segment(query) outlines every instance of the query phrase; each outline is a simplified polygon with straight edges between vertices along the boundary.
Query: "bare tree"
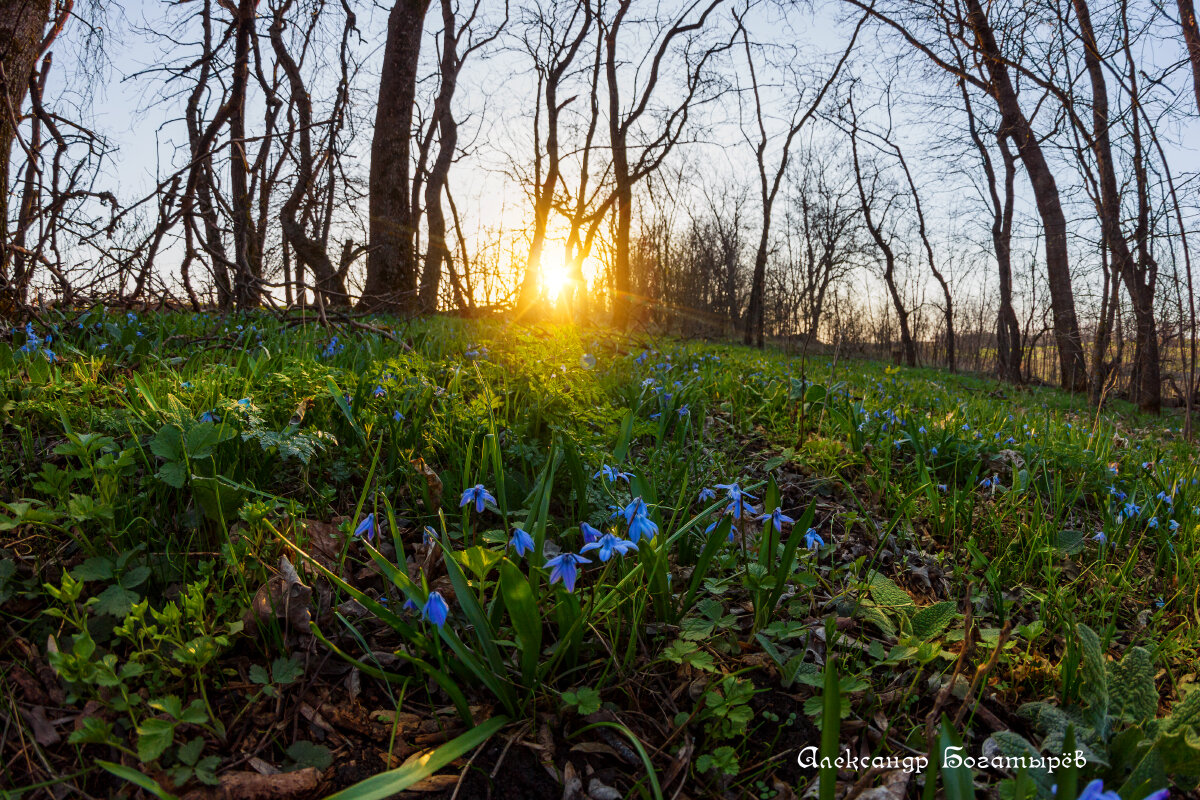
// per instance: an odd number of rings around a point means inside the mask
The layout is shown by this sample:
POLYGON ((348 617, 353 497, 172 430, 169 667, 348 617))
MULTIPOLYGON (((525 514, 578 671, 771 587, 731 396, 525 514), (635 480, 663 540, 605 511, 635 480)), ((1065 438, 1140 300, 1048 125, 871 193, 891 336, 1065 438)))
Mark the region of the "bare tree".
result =
POLYGON ((371 310, 413 311, 417 306, 418 256, 416 242, 417 212, 412 201, 412 132, 419 59, 424 22, 431 0, 396 0, 389 15, 372 142, 369 184, 369 216, 370 232, 366 279, 359 306, 371 310))

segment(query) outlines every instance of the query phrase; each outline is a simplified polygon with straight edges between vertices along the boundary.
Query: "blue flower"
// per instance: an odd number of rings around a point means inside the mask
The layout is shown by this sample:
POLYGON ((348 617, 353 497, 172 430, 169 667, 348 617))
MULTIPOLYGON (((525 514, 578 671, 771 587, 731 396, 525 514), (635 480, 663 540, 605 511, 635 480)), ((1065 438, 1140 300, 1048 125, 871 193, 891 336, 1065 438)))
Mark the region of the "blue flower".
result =
POLYGON ((639 515, 648 515, 649 511, 647 506, 641 496, 637 496, 620 512, 627 524, 632 524, 634 518, 639 515))
POLYGON ((477 484, 473 487, 469 488, 462 493, 460 507, 464 507, 473 501, 477 513, 482 513, 485 507, 485 502, 497 503, 496 498, 481 484, 477 484))
POLYGON ((510 541, 510 545, 514 550, 518 557, 522 557, 528 552, 534 551, 535 543, 531 535, 520 528, 514 528, 510 541))
MULTIPOLYGON (((1116 791, 1112 790, 1105 791, 1103 787, 1103 781, 1099 778, 1089 783, 1080 794, 1078 800, 1122 800, 1116 791)), ((1167 800, 1169 793, 1167 789, 1162 789, 1147 796, 1144 800, 1167 800)))
POLYGON ((1148 520, 1147 524, 1149 528, 1158 528, 1158 518, 1152 517, 1148 520))
POLYGON ((370 513, 362 520, 358 524, 354 530, 353 535, 359 537, 366 535, 368 541, 373 541, 375 536, 378 531, 378 526, 376 522, 374 513, 370 513))
POLYGON ((406 599, 402 606, 402 610, 413 612, 420 612, 420 607, 410 598, 406 599))
POLYGON ((387 390, 381 385, 377 385, 373 391, 373 396, 376 398, 382 398, 387 396, 387 390))
POLYGON ((931 446, 930 451, 931 456, 935 456, 939 453, 937 447, 932 447, 931 446))
POLYGON ((804 535, 804 542, 806 547, 811 550, 816 550, 825 545, 824 541, 814 528, 809 528, 804 535))
POLYGON ((690 411, 689 406, 686 404, 679 408, 677 412, 679 417, 682 418, 689 415, 690 411))
POLYGON ((612 534, 605 534, 598 540, 584 545, 579 552, 584 553, 596 550, 601 562, 607 562, 614 553, 622 557, 628 553, 637 551, 637 546, 635 542, 618 538, 612 534))
POLYGON ((770 524, 775 528, 776 532, 781 532, 784 523, 794 523, 794 519, 782 513, 781 507, 777 507, 774 511, 768 514, 765 513, 758 518, 759 521, 770 521, 770 524))
POLYGON ((220 423, 220 417, 212 411, 205 411, 200 415, 199 420, 201 422, 216 423, 220 423))
POLYGON ((919 435, 920 434, 926 434, 927 432, 926 428, 924 426, 920 426, 918 430, 919 435))
POLYGON ((620 479, 624 479, 627 483, 631 475, 622 472, 617 468, 604 464, 593 476, 593 478, 603 478, 609 482, 613 483, 620 479))
POLYGON ((577 554, 567 552, 547 561, 545 565, 551 570, 550 577, 550 584, 561 582, 568 592, 573 592, 577 577, 577 568, 579 564, 591 563, 591 560, 577 554))
POLYGON ((659 529, 657 525, 645 514, 636 514, 630 524, 628 533, 629 538, 633 543, 637 543, 641 539, 653 540, 659 529))
POLYGON ((1178 530, 1180 526, 1180 523, 1174 519, 1171 519, 1168 526, 1171 531, 1174 532, 1178 530))
POLYGON ((1092 538, 1092 540, 1097 542, 1102 545, 1107 542, 1107 537, 1102 531, 1098 531, 1092 538))
POLYGON ((947 488, 948 488, 946 484, 938 484, 937 487, 940 492, 945 493, 947 492, 947 488))
POLYGON ((395 410, 392 416, 392 419, 397 422, 403 421, 405 418, 403 414, 399 410, 395 410))
POLYGON ((1141 509, 1138 505, 1131 501, 1124 504, 1124 515, 1131 518, 1139 514, 1141 509))
POLYGON ((711 501, 717 496, 714 490, 706 487, 699 492, 698 501, 702 503, 711 501))
POLYGON ((757 498, 741 490, 737 483, 730 484, 717 484, 715 487, 727 491, 727 498, 731 501, 725 511, 739 521, 745 513, 755 513, 756 509, 747 500, 752 501, 757 498))
POLYGON ((586 522, 580 523, 580 528, 583 535, 583 540, 586 545, 597 541, 603 536, 602 532, 586 522))
POLYGON ((436 625, 440 627, 444 625, 446 621, 449 608, 446 601, 438 591, 434 591, 429 594, 427 601, 421 609, 422 617, 432 622, 436 625))

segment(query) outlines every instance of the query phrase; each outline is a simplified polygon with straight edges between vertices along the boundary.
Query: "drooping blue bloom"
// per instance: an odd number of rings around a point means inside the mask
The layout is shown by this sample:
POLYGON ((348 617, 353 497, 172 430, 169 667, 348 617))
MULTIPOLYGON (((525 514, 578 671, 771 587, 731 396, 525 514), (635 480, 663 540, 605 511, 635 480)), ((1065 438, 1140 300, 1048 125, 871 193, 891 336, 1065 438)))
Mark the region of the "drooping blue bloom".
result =
POLYGON ((935 456, 939 453, 937 447, 932 447, 931 446, 930 451, 931 456, 935 456))
POLYGON ((947 484, 938 484, 937 488, 940 492, 945 493, 947 492, 947 484))
POLYGON ((373 396, 376 398, 382 398, 387 396, 387 390, 381 385, 377 385, 373 391, 373 396))
POLYGON ((1158 519, 1155 517, 1151 517, 1147 523, 1148 527, 1153 529, 1158 527, 1158 519))
POLYGON ((807 549, 816 550, 825 545, 824 541, 814 528, 809 528, 804 535, 804 542, 807 549))
POLYGON ((424 618, 440 627, 444 625, 446 621, 449 608, 446 601, 438 591, 431 591, 429 596, 421 611, 424 618))
POLYGON ((1180 526, 1180 524, 1176 519, 1171 519, 1168 526, 1171 531, 1174 532, 1178 530, 1180 526))
POLYGON ((919 435, 920 434, 926 434, 927 432, 926 428, 924 426, 920 426, 918 430, 919 435))
POLYGON ((496 498, 481 484, 477 484, 473 487, 469 488, 462 493, 460 504, 460 508, 468 505, 469 503, 474 502, 476 513, 482 513, 485 507, 485 502, 490 502, 496 505, 496 498))
POLYGON ((1157 500, 1164 502, 1169 505, 1173 505, 1173 497, 1164 491, 1160 491, 1157 496, 1157 500))
POLYGON ((1098 542, 1101 546, 1107 542, 1107 538, 1103 531, 1098 531, 1092 538, 1092 540, 1098 542))
POLYGON ((612 534, 605 534, 596 541, 584 545, 579 552, 584 553, 595 550, 601 562, 607 562, 614 553, 622 557, 628 553, 637 551, 637 544, 633 541, 621 539, 612 534))
POLYGON ((776 507, 774 511, 769 514, 765 513, 758 518, 759 521, 767 521, 775 528, 776 532, 782 532, 782 527, 784 523, 792 524, 796 521, 792 518, 783 514, 781 507, 776 507))
POLYGON ((604 463, 599 470, 593 476, 593 478, 603 478, 611 483, 615 483, 617 480, 622 479, 628 482, 631 476, 627 473, 621 472, 618 468, 612 467, 604 463))
POLYGON ((679 417, 682 418, 689 415, 690 413, 689 405, 685 404, 679 408, 677 412, 679 417))
POLYGON ((698 501, 702 503, 708 502, 716 498, 716 494, 714 490, 706 487, 701 490, 698 495, 698 501))
POLYGON ((373 542, 375 536, 378 531, 378 527, 374 513, 370 513, 362 520, 358 524, 354 530, 353 535, 359 537, 365 535, 368 541, 373 542))
POLYGON ((643 538, 651 541, 657 535, 659 528, 646 514, 636 514, 630 524, 628 533, 629 538, 632 542, 637 543, 643 538))
POLYGON ((1140 506, 1131 501, 1124 504, 1124 516, 1131 518, 1138 515, 1141 509, 1140 506))
POLYGON ((534 551, 535 543, 531 535, 520 528, 514 528, 509 544, 513 549, 518 557, 522 557, 528 552, 534 551))
POLYGON ((415 612, 420 612, 420 607, 410 598, 405 600, 404 604, 402 605, 402 609, 406 611, 415 612))
POLYGON ((550 584, 561 582, 568 592, 573 592, 577 578, 579 564, 591 563, 591 560, 577 554, 567 552, 547 561, 545 566, 551 570, 550 577, 550 584))
POLYGON ((633 499, 621 512, 627 524, 631 525, 635 517, 640 515, 644 516, 649 514, 649 510, 641 495, 633 499))
POLYGON ((399 410, 395 410, 392 416, 392 419, 397 422, 403 421, 405 418, 403 414, 399 410))
POLYGON ((597 541, 603 536, 602 532, 586 522, 581 522, 580 527, 583 537, 584 544, 589 544, 597 541))
MULTIPOLYGON (((1080 794, 1078 800, 1121 800, 1119 794, 1113 790, 1104 790, 1103 784, 1103 780, 1097 779, 1089 783, 1080 794)), ((1147 796, 1144 800, 1167 800, 1170 792, 1166 789, 1162 789, 1147 796)))
POLYGON ((220 417, 212 411, 205 411, 200 415, 199 420, 201 422, 216 423, 220 423, 220 417))

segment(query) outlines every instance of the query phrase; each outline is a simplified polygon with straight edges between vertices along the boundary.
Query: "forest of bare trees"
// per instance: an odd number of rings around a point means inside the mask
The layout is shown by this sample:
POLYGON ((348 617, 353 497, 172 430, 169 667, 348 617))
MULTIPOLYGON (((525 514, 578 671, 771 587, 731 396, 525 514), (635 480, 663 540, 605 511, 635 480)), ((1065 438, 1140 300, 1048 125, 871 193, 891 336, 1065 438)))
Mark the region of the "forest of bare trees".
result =
POLYGON ((1120 395, 1153 412, 1168 404, 1191 407, 1197 391, 1196 302, 1191 260, 1200 195, 1194 147, 1200 127, 1200 37, 1192 1, 831 0, 817 5, 777 0, 393 0, 194 0, 178 3, 11 0, 0 4, 0 146, 6 154, 0 223, 0 316, 15 322, 51 305, 68 310, 98 304, 205 309, 315 309, 321 314, 496 314, 522 321, 561 319, 777 344, 799 352, 836 352, 995 374, 1008 382, 1047 381, 1102 401, 1120 395))

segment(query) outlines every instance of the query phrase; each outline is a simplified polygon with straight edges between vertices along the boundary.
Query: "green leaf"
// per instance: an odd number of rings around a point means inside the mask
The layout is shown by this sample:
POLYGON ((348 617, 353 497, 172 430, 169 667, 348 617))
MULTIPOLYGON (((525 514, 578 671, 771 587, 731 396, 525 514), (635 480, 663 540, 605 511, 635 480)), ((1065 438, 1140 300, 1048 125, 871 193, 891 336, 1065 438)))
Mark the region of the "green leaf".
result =
POLYGON ((138 602, 140 598, 138 594, 117 584, 109 586, 95 598, 94 606, 97 613, 110 615, 122 619, 129 613, 134 604, 138 602))
MULTIPOLYGON (((824 681, 822 701, 820 754, 822 763, 827 763, 832 766, 819 768, 819 800, 835 800, 837 785, 837 768, 832 765, 838 756, 842 705, 835 658, 832 652, 828 652, 824 672, 824 681)), ((826 644, 832 646, 834 625, 830 620, 826 625, 826 644)))
POLYGON ((928 640, 942 633, 956 616, 956 603, 949 601, 945 601, 930 606, 919 611, 913 615, 911 622, 912 632, 914 636, 922 640, 928 640))
POLYGON ((870 574, 869 589, 872 599, 880 606, 905 613, 915 608, 915 604, 909 594, 890 579, 877 572, 870 574))
POLYGON ((150 443, 150 449, 153 454, 169 462, 181 461, 184 457, 182 434, 181 430, 174 424, 167 424, 162 427, 150 443))
POLYGON ((400 767, 372 777, 330 796, 327 800, 381 800, 404 790, 427 777, 456 759, 484 743, 508 723, 510 719, 499 715, 484 722, 429 753, 412 758, 400 767))
POLYGON ((1098 730, 1103 730, 1108 713, 1110 696, 1108 686, 1106 665, 1099 638, 1091 628, 1081 623, 1077 628, 1077 632, 1082 657, 1081 662, 1082 682, 1080 688, 1080 694, 1088 709, 1092 726, 1098 730))
POLYGON ((195 698, 178 716, 179 721, 198 725, 202 725, 208 721, 208 713, 204 701, 200 698, 195 698))
POLYGON ((332 764, 333 756, 329 748, 319 745, 307 740, 301 740, 293 743, 286 751, 288 757, 294 761, 296 769, 311 767, 323 772, 332 764))
POLYGON ((598 691, 589 687, 582 687, 576 690, 563 692, 562 697, 564 703, 569 707, 575 707, 580 715, 586 716, 597 712, 601 705, 601 697, 598 691))
POLYGON ((204 739, 201 737, 197 737, 187 743, 180 745, 176 752, 177 757, 181 762, 190 766, 195 766, 204 748, 204 739))
POLYGON ((215 786, 220 785, 220 781, 215 772, 220 763, 220 758, 215 755, 210 755, 200 760, 195 766, 195 778, 206 785, 215 786))
POLYGON ((109 744, 114 741, 113 730, 111 724, 97 717, 84 717, 80 723, 80 727, 69 735, 68 742, 72 744, 109 744))
POLYGON ((1086 536, 1086 532, 1074 530, 1063 530, 1058 532, 1055 543, 1055 548, 1066 554, 1074 554, 1080 552, 1084 548, 1086 536))
POLYGON ((249 678, 253 683, 261 685, 267 685, 271 683, 271 679, 265 667, 256 663, 249 668, 249 678))
POLYGON ((503 558, 503 554, 499 551, 479 546, 474 546, 466 550, 452 553, 453 557, 472 572, 478 580, 484 580, 493 567, 503 558))
POLYGON ((537 668, 541 653, 542 621, 539 608, 528 581, 515 564, 505 558, 500 567, 500 584, 503 601, 513 624, 520 650, 521 671, 526 686, 532 686, 536 678, 537 668))
POLYGON ((111 774, 128 782, 140 787, 161 800, 177 800, 176 796, 162 788, 157 782, 133 768, 123 765, 103 760, 96 760, 96 764, 111 774))
POLYGON ((178 489, 184 487, 188 474, 187 466, 181 461, 171 461, 162 465, 155 476, 166 484, 178 489))
POLYGON ((144 721, 137 729, 138 738, 137 745, 137 751, 139 760, 145 763, 157 760, 173 743, 176 723, 172 721, 155 718, 151 718, 144 721))
POLYGON ((114 574, 113 570, 114 566, 111 559, 102 556, 90 557, 74 568, 71 572, 72 577, 79 581, 106 580, 113 578, 114 574))
POLYGON ((1131 724, 1140 725, 1153 720, 1156 716, 1159 697, 1154 681, 1154 666, 1149 652, 1143 648, 1135 646, 1128 650, 1121 661, 1108 664, 1108 685, 1120 689, 1110 696, 1110 715, 1131 724))
POLYGON ((273 661, 271 669, 271 678, 274 683, 281 685, 287 685, 293 683, 304 674, 304 666, 302 661, 295 657, 286 658, 280 657, 273 661))
POLYGON ((938 750, 942 755, 939 766, 940 766, 946 800, 974 800, 973 770, 964 763, 968 754, 960 738, 953 729, 948 719, 943 715, 942 722, 938 736, 938 750))

